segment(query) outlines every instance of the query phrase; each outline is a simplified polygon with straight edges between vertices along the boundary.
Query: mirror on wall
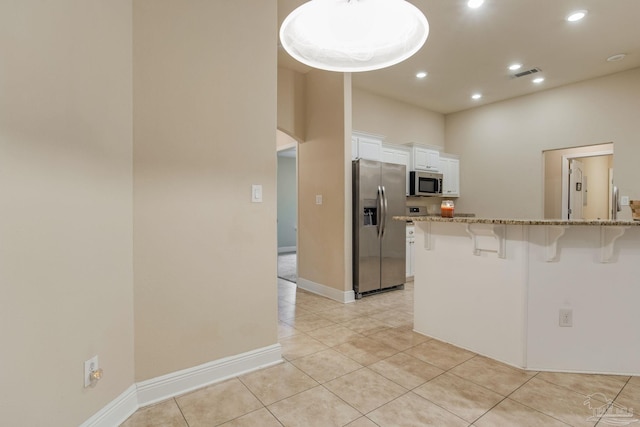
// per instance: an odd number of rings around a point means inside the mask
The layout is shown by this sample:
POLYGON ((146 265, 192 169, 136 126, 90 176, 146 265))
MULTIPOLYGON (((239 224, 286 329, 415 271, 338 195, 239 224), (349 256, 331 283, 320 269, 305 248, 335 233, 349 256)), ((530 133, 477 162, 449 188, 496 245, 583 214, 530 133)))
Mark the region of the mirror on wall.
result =
POLYGON ((544 177, 544 219, 610 219, 612 193, 613 189, 613 143, 549 150, 543 151, 544 177))

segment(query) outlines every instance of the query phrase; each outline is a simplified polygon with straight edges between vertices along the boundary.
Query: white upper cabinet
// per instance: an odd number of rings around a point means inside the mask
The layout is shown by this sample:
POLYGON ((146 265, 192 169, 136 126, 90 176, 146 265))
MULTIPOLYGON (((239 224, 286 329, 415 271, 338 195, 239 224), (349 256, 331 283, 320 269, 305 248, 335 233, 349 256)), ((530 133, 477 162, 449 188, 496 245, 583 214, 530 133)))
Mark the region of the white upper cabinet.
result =
POLYGON ((400 164, 405 165, 406 169, 406 195, 409 191, 409 173, 411 169, 411 155, 409 147, 387 144, 382 144, 382 161, 387 163, 400 164))
POLYGON ((406 147, 388 144, 382 144, 382 161, 388 163, 400 164, 405 165, 409 170, 410 166, 410 150, 406 147))
POLYGON ((459 197, 460 195, 459 179, 460 163, 459 158, 455 157, 452 155, 444 155, 440 157, 440 171, 443 175, 443 197, 459 197))
POLYGON ((352 160, 360 158, 364 159, 380 161, 382 160, 382 144, 383 138, 372 135, 353 132, 352 137, 352 160))
POLYGON ((416 145, 413 145, 411 149, 412 151, 412 170, 433 171, 439 171, 440 166, 439 157, 439 151, 416 145))

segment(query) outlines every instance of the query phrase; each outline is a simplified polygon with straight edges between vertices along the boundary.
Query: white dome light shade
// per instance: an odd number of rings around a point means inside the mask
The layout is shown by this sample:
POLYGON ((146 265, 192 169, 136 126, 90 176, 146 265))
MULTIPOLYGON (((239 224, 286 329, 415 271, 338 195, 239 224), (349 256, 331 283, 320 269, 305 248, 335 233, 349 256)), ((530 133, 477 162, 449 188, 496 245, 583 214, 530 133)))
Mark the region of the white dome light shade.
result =
POLYGON ((384 68, 401 62, 413 55, 423 46, 428 36, 429 28, 427 19, 418 8, 404 0, 311 0, 297 8, 284 20, 280 30, 280 39, 283 47, 293 58, 309 66, 329 71, 346 72, 354 72, 369 71, 384 68))

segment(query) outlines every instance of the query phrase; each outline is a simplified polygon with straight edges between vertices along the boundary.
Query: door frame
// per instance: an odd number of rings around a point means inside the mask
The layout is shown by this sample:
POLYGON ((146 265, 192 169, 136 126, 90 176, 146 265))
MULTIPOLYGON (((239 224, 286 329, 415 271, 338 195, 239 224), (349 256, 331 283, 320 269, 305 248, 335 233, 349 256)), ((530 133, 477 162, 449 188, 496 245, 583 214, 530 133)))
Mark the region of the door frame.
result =
POLYGON ((561 182, 562 190, 562 202, 561 207, 562 211, 561 215, 562 219, 568 219, 568 213, 569 193, 568 189, 569 185, 569 164, 571 159, 613 155, 614 153, 613 149, 609 150, 604 150, 591 152, 570 154, 562 156, 562 184, 561 182))

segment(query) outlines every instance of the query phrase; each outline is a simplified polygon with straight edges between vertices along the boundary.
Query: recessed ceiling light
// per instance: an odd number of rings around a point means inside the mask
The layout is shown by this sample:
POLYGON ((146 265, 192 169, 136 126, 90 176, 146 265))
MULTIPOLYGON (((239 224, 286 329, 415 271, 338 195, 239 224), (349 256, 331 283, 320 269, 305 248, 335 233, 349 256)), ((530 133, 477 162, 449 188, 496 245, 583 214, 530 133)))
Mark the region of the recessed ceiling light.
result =
POLYGON ((469 0, 467 4, 468 7, 471 8, 479 8, 484 2, 484 0, 469 0))
POLYGON ((482 98, 482 94, 478 93, 476 93, 472 95, 471 98, 475 100, 478 100, 482 98))
POLYGON ((416 77, 421 79, 426 77, 428 74, 427 72, 423 71, 416 73, 416 77))
POLYGON ((573 12, 569 15, 567 16, 566 20, 570 22, 573 22, 578 21, 582 19, 587 15, 588 11, 586 10, 579 10, 573 12))
POLYGON ((626 54, 622 53, 620 54, 616 54, 609 57, 607 59, 608 62, 612 62, 619 61, 625 58, 626 56, 626 54))
POLYGON ((508 70, 514 71, 520 69, 522 66, 522 64, 518 63, 513 63, 515 64, 511 64, 508 68, 510 69, 508 70))
POLYGON ((538 84, 542 83, 545 79, 542 77, 538 77, 532 80, 532 82, 536 84, 538 84))

